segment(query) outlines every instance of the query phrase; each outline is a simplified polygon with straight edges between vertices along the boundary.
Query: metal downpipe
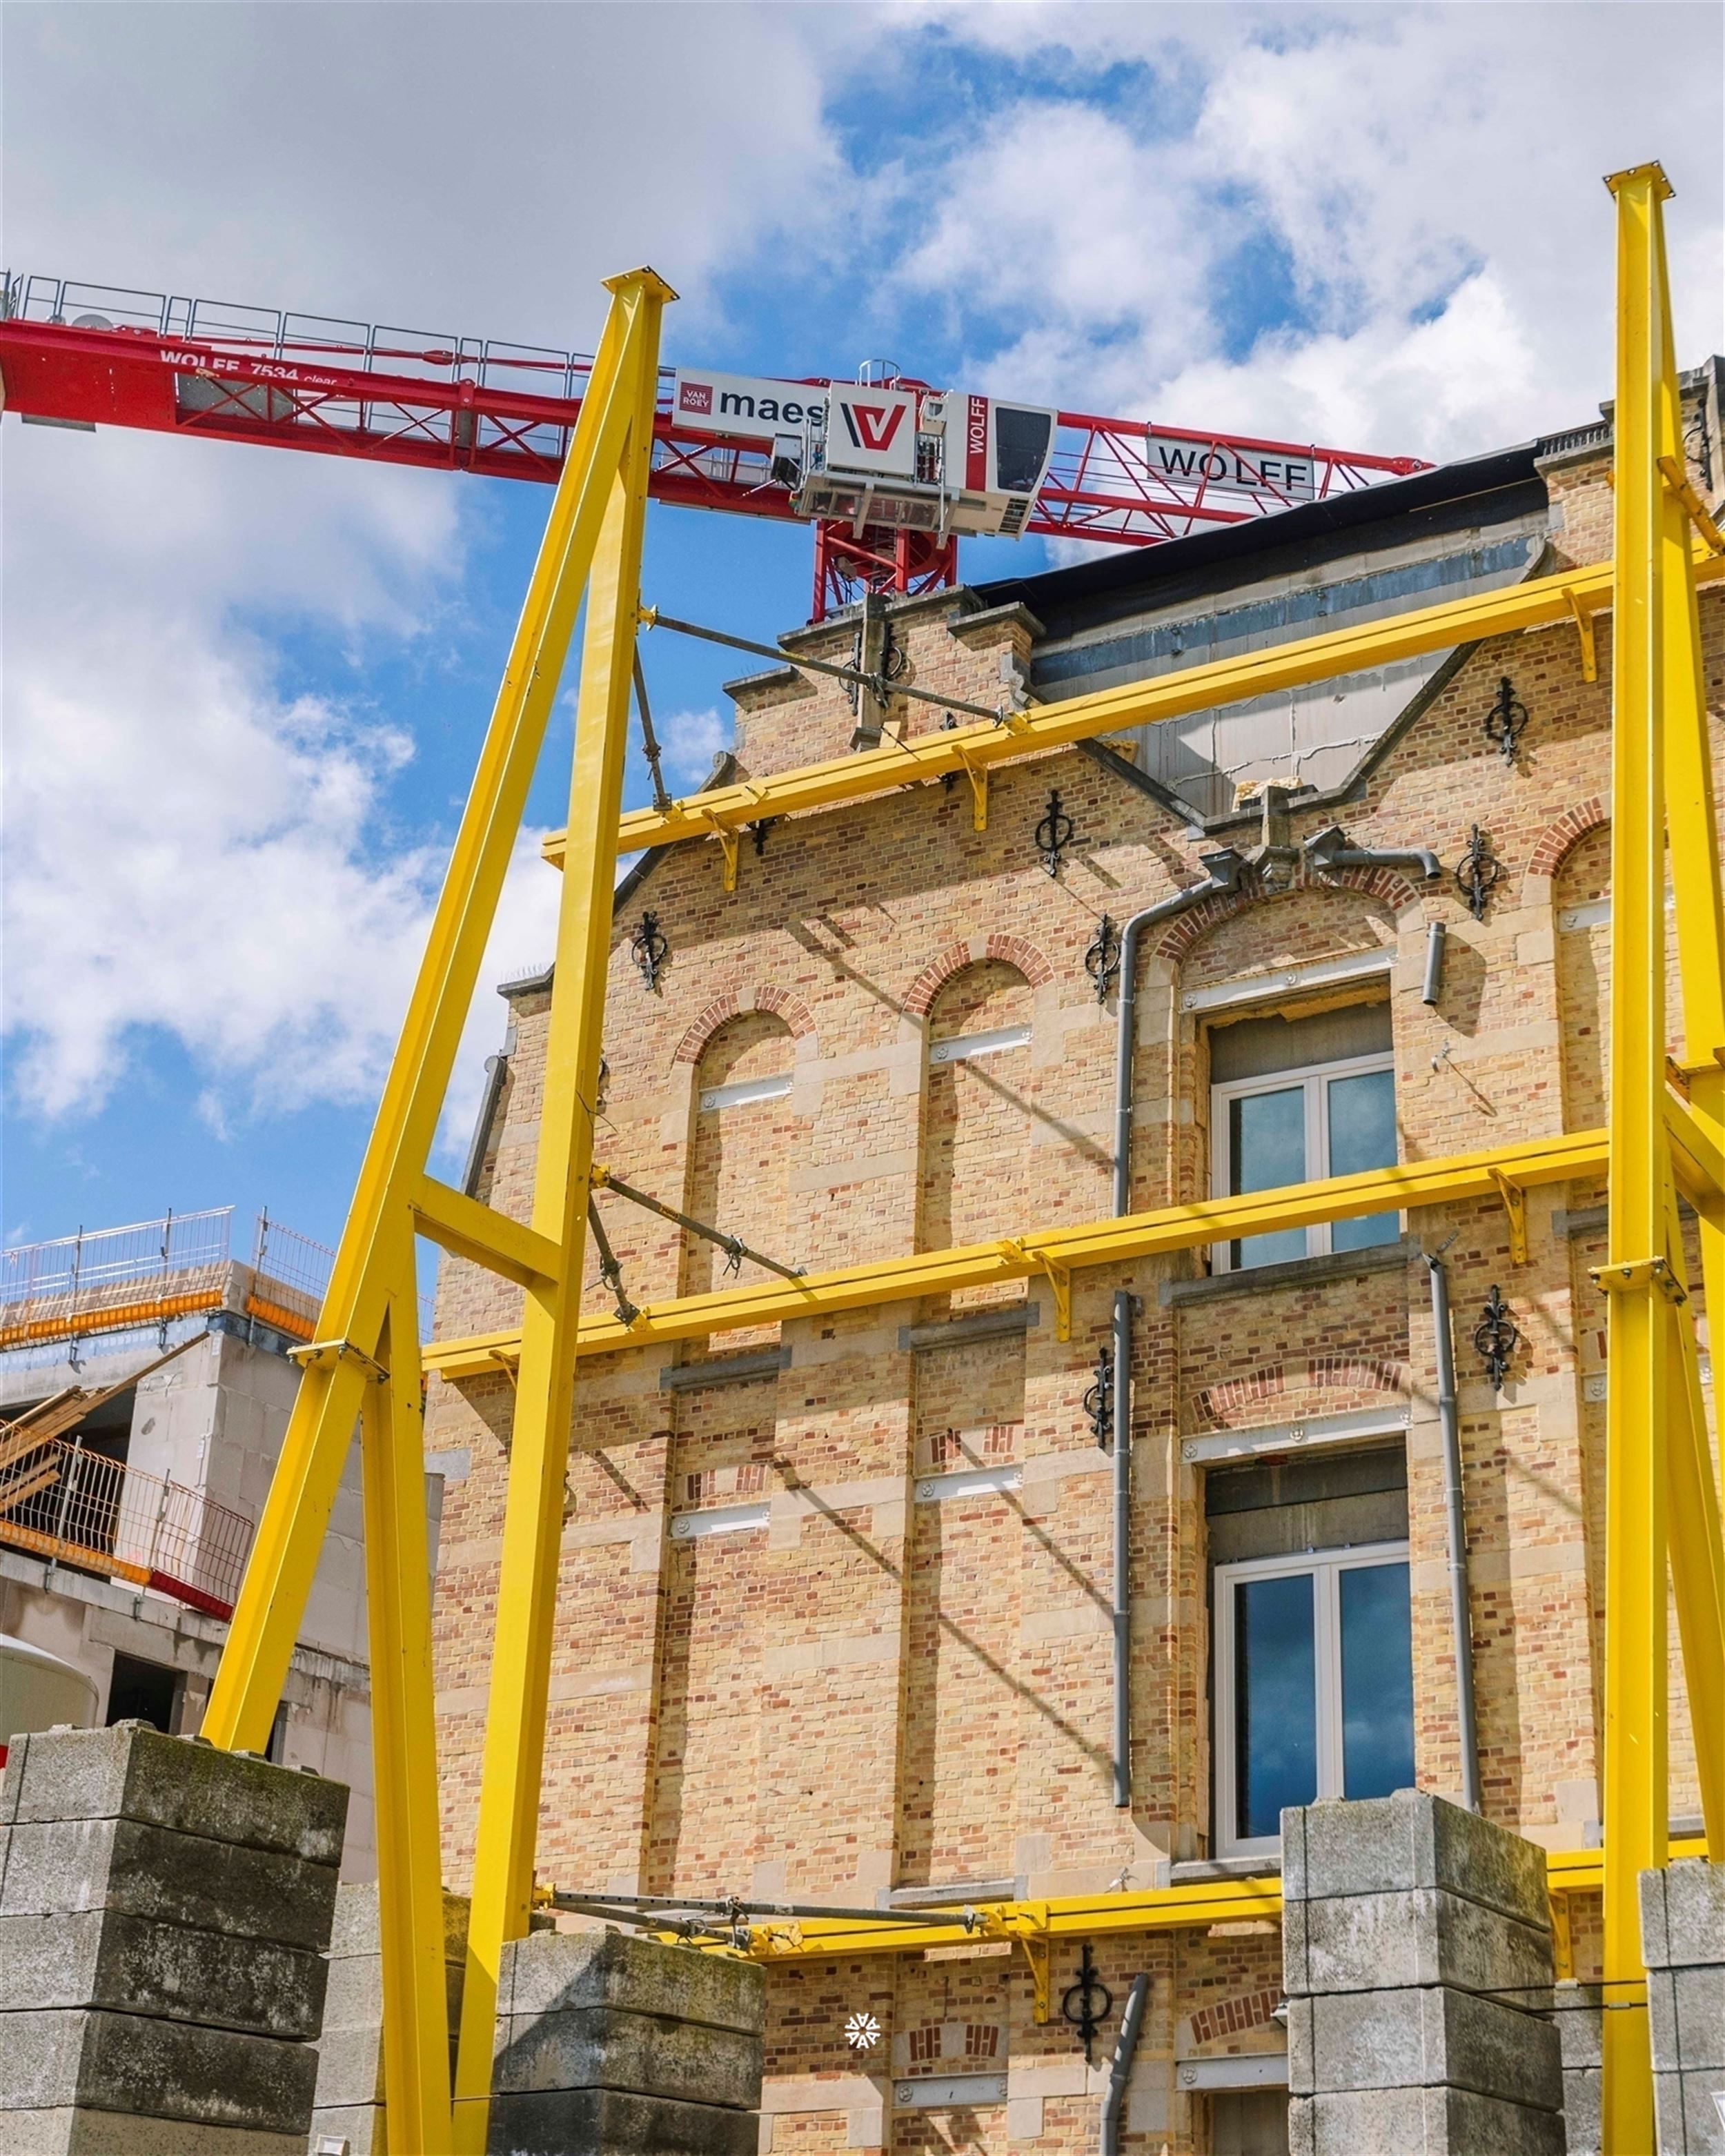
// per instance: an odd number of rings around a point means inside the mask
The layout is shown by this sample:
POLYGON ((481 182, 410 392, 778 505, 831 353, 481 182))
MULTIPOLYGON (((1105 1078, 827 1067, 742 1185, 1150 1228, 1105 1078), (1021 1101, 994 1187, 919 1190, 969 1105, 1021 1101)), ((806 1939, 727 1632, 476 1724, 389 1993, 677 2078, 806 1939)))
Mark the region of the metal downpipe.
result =
MULTIPOLYGON (((1131 1374, 1133 1295, 1122 1288, 1115 1291, 1112 1327, 1112 1613, 1114 1700, 1113 1774, 1115 1805, 1124 1810, 1131 1802, 1131 1684, 1130 1681, 1131 1374)), ((1130 1170, 1136 1017, 1136 971, 1139 944, 1144 929, 1183 911, 1209 896, 1236 891, 1245 862, 1233 849, 1201 856, 1208 877, 1130 917, 1121 935, 1115 1097, 1115 1147, 1112 1179, 1113 1211, 1118 1218, 1130 1211, 1130 1170)))
POLYGON ((1445 1471, 1448 1570, 1450 1583, 1464 1805, 1476 1814, 1482 1810, 1471 1641, 1469 1582, 1458 1409, 1447 1273, 1440 1255, 1421 1252, 1429 1270, 1435 1353, 1438 1401, 1445 1471))
POLYGON ((1332 826, 1306 840, 1303 850, 1312 866, 1325 870, 1356 866, 1402 867, 1416 865, 1424 878, 1432 880, 1443 874, 1442 865, 1435 853, 1426 848, 1375 849, 1349 846, 1339 826, 1332 826))
POLYGON ((1102 2109, 1100 2145, 1101 2156, 1118 2156, 1122 2114, 1151 1983, 1147 1973, 1135 1976, 1122 2016, 1102 2109))

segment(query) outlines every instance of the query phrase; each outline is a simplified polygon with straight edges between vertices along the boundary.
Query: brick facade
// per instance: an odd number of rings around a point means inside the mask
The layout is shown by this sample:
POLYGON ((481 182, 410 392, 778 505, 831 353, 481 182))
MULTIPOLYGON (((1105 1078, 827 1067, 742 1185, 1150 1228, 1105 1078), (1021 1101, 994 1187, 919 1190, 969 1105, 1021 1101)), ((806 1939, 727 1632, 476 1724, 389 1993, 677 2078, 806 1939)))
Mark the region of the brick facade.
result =
MULTIPOLYGON (((1050 1293, 1026 1283, 583 1360, 578 1385, 540 1843, 541 1875, 566 1885, 872 1904, 882 1889, 1001 1881, 1030 1897, 1155 1884, 1210 1845, 1209 1616, 1202 1482, 1180 1440, 1372 1408, 1407 1420, 1418 1779, 1440 1793, 1460 1787, 1434 1356, 1424 1267, 1393 1265, 1219 1295, 1163 1295, 1204 1264, 1194 1254, 1074 1276, 1072 1339, 1056 1341, 1050 1293), (1134 1805, 1117 1812, 1110 1791, 1109 1473, 1081 1404, 1119 1286, 1142 1299, 1134 1341, 1134 1805), (785 1367, 742 1380, 662 1388, 664 1368, 778 1346, 785 1367), (1031 1302, 1036 1322, 934 1347, 906 1344, 905 1329, 1031 1302), (691 1533, 690 1518, 750 1504, 759 1525, 691 1533), (950 1495, 931 1479, 969 1470, 990 1486, 950 1495)), ((1116 1001, 1099 1004, 1084 959, 1097 929, 1202 878, 1201 850, 1254 839, 1250 824, 1200 838, 1117 776, 1072 752, 997 770, 982 833, 963 779, 773 824, 727 898, 716 842, 670 850, 614 932, 600 1157, 634 1182, 789 1262, 837 1265, 1106 1214, 1116 1001), (1032 843, 1054 786, 1077 833, 1057 878, 1032 843), (670 943, 650 993, 628 952, 644 899, 670 943), (952 1037, 1023 1027, 1026 1042, 965 1061, 929 1060, 952 1037), (778 1078, 773 1097, 706 1110, 704 1091, 778 1078)), ((1345 804, 1292 803, 1295 843, 1339 819, 1355 845, 1430 847, 1453 866, 1480 825, 1503 870, 1482 921, 1456 891, 1391 871, 1298 875, 1283 895, 1214 901, 1178 917, 1141 955, 1132 1195, 1136 1209, 1208 1194, 1208 1020, 1185 997, 1262 982, 1319 961, 1385 954, 1373 993, 1390 998, 1402 1158, 1431 1158, 1601 1122, 1608 953, 1609 628, 1589 685, 1573 627, 1481 644, 1378 757, 1345 804), (1506 674, 1531 716, 1513 766, 1485 737, 1481 721, 1506 674), (1441 1006, 1420 1002, 1427 922, 1449 931, 1441 1006)), ((1529 1194, 1529 1261, 1512 1266, 1502 1209, 1469 1204, 1409 1215, 1409 1236, 1446 1249, 1456 1318, 1484 1784, 1489 1815, 1553 1847, 1580 1845, 1598 1811, 1604 1318, 1587 1276, 1602 1239, 1574 1219, 1603 1194, 1557 1187, 1529 1194), (1494 1283, 1511 1303, 1522 1342, 1502 1394, 1487 1385, 1470 1335, 1494 1283)), ((767 2105, 773 2150, 1090 2148, 1102 2083, 1060 2021, 1034 2026, 1024 1962, 988 1948, 770 1969, 767 2105), (951 2114, 890 2102, 900 2081, 988 2065, 1010 2076, 1004 2107, 951 2114), (842 2022, 865 2009, 886 2032, 869 2059, 846 2051, 842 2022)), ((471 1456, 445 1500, 436 1617, 445 1833, 457 1888, 470 1854, 507 1456, 510 1388, 506 1377, 431 1386, 427 1441, 471 1456)), ((1171 2062, 1279 2045, 1280 1943, 1271 1927, 1099 1938, 1096 1960, 1118 2003, 1138 1969, 1153 1977, 1125 2147, 1189 2156, 1206 2131, 1171 2062)), ((893 612, 908 679, 987 701, 1025 671, 1034 619, 948 593, 893 612)), ((845 753, 854 719, 839 685, 771 676, 735 686, 743 774, 845 753)), ((542 983, 513 998, 516 1039, 480 1194, 518 1218, 528 1211, 548 997, 542 983)), ((610 1197, 600 1199, 629 1293, 637 1301, 721 1284, 723 1255, 610 1197)), ((1609 497, 1599 456, 1551 475, 1564 554, 1594 559, 1609 545, 1609 497)), ((452 1262, 439 1290, 443 1336, 513 1323, 517 1291, 452 1262)), ((1698 1804, 1680 1688, 1672 1698, 1673 1812, 1698 1804)), ((1725 599, 1706 598, 1702 622, 1715 712, 1720 712, 1725 599)), ((842 623, 793 640, 813 656, 849 657, 842 623)), ((1076 1976, 1076 1950, 1055 1950, 1055 1997, 1076 1976)), ((1582 1905, 1574 1930, 1584 1962, 1596 1936, 1582 1905)), ((908 706, 910 731, 940 723, 933 706, 908 706)), ((588 1257, 590 1307, 610 1306, 588 1257)))

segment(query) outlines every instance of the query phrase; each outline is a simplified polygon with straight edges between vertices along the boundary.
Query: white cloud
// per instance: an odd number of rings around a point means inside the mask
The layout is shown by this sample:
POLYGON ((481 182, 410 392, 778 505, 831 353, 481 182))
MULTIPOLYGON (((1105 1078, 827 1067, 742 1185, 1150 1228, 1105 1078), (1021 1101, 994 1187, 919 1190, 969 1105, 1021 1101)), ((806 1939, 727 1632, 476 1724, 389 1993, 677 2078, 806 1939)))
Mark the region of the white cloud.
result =
POLYGON ((696 711, 683 710, 671 713, 659 729, 662 764, 668 785, 674 792, 694 790, 707 778, 717 754, 732 746, 732 728, 727 716, 723 718, 716 708, 709 707, 696 711))

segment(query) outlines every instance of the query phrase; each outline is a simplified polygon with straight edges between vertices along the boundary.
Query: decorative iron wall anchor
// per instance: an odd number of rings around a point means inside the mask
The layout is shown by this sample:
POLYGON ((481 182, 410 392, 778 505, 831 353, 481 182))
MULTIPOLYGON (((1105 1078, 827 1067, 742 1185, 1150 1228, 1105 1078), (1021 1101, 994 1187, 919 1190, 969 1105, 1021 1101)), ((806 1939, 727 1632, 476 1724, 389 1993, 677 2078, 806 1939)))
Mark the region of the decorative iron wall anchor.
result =
POLYGON ((1514 695, 1512 680, 1507 676, 1501 678, 1497 699, 1484 718, 1484 730, 1486 738, 1500 749, 1506 763, 1514 766, 1519 739, 1529 720, 1527 708, 1514 695))
POLYGON ((1105 1003, 1119 971, 1121 961, 1121 933, 1106 911, 1100 920, 1096 936, 1084 954, 1084 968, 1094 984, 1097 1003, 1105 1003))
POLYGON ((1474 1345, 1480 1354, 1494 1393, 1501 1393, 1521 1337, 1502 1297, 1498 1286, 1493 1284, 1485 1303, 1481 1320, 1473 1333, 1474 1345))
POLYGON ((644 911, 639 928, 631 942, 630 951, 649 991, 656 992, 660 974, 670 956, 669 941, 660 929, 656 914, 651 911, 644 911))
POLYGON ((1095 1366, 1095 1379, 1083 1395, 1082 1405, 1097 1445, 1106 1450, 1111 1430, 1114 1363, 1111 1350, 1106 1344, 1099 1349, 1095 1366))
POLYGON ((1083 1942, 1079 1979, 1062 1994, 1061 2016, 1077 2030, 1084 2046, 1086 2065, 1093 2064, 1094 2041, 1112 2010, 1112 1994, 1101 1980, 1093 1964, 1091 1943, 1083 1942))
POLYGON ((768 818, 752 822, 746 826, 752 838, 755 854, 757 858, 764 856, 768 833, 779 819, 768 818))
POLYGON ((1454 872, 1455 882, 1475 920, 1483 919, 1491 894, 1503 873, 1502 865, 1493 855, 1489 839, 1477 823, 1472 828, 1470 844, 1454 872))
POLYGON ((1045 868, 1050 876, 1058 876, 1065 850, 1070 846, 1076 832, 1072 819, 1062 810, 1059 790, 1050 790, 1046 813, 1035 829, 1034 840, 1045 868))

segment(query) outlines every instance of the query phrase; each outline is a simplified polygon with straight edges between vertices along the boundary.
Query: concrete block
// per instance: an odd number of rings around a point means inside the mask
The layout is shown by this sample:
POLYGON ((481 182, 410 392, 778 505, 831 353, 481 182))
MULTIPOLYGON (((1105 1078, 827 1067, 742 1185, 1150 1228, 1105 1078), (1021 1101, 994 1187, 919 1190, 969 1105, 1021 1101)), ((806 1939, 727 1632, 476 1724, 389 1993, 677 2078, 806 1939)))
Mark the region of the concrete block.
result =
POLYGON ((1657 2071, 1725 2070, 1725 1962, 1707 1966, 1650 1969, 1648 1975, 1649 2011, 1653 2065, 1657 2071))
POLYGON ((1659 2156, 1725 2156, 1725 2072, 1703 2071, 1697 2073, 1656 2071, 1654 2077, 1659 2156))
POLYGON ((1331 2092, 1290 2097, 1287 2139, 1290 2156, 1565 2156, 1564 2124, 1561 2115, 1449 2087, 1353 2093, 1331 2092))
MULTIPOLYGON (((328 1981, 321 2025, 325 2035, 341 2030, 381 2028, 382 2011, 381 1959, 377 1954, 342 1956, 327 1961, 328 1981)), ((465 1970, 462 1963, 445 1964, 446 1989, 451 2027, 458 2025, 465 1970)))
POLYGON ((0 2011, 92 2006, 174 2019, 290 2040, 316 2037, 325 1991, 326 1964, 313 1952, 99 1910, 79 1913, 0 1917, 0 2011))
MULTIPOLYGON (((377 1884, 342 1885, 338 1890, 328 1949, 331 1958, 377 1954, 380 1944, 377 1884)), ((469 1898, 445 1892, 444 1898, 445 1960, 459 1963, 465 1958, 470 1906, 469 1898)))
POLYGON ((544 1933, 506 1945, 500 1971, 499 2014, 516 2017, 602 2005, 759 2035, 764 2022, 764 1974, 755 1964, 721 1960, 686 1948, 668 1946, 608 1931, 577 1933, 544 1933))
POLYGON ((1281 1815, 1284 1902, 1440 1888, 1539 1929, 1549 1923, 1545 1851, 1518 1835, 1428 1793, 1404 1789, 1387 1799, 1322 1803, 1285 1811, 1281 1815))
POLYGON ((759 2128, 753 2112, 603 2089, 511 2093, 495 2097, 490 2107, 488 2156, 757 2156, 759 2128))
POLYGON ((1602 2068, 1596 2066, 1564 2068, 1564 2119, 1567 2143, 1567 2156, 1601 2156, 1603 2135, 1602 2116, 1602 2068))
POLYGON ((0 1881, 0 1917, 70 1913, 98 1909, 321 1952, 327 1939, 338 1879, 335 1867, 290 1854, 207 1838, 116 1815, 13 1825, 3 1879, 0 1881))
POLYGON ((0 2110, 0 2156, 305 2156, 305 2139, 301 2135, 133 2116, 111 2111, 63 2107, 48 2110, 0 2110))
POLYGON ((1563 2092, 1558 2034, 1548 2020, 1453 1989, 1435 1988, 1296 1998, 1288 2003, 1289 2087, 1295 2093, 1409 2089, 1442 2084, 1535 2108, 1560 2111, 1563 2092))
POLYGON ((1527 1923, 1442 1888, 1423 1887, 1400 1892, 1289 1902, 1285 1907, 1283 1943, 1284 1986, 1290 1996, 1444 1984, 1505 1995, 1529 2006, 1544 2006, 1553 1982, 1550 1928, 1527 1923))
POLYGON ((388 2156, 386 2113, 382 2105, 358 2105, 339 2107, 315 2107, 308 2145, 314 2156, 321 2140, 347 2141, 350 2156, 388 2156))
POLYGON ((141 1723, 122 1723, 110 1728, 32 1732, 13 1746, 0 1785, 0 1824, 124 1818, 249 1848, 275 1851, 316 1865, 340 1866, 349 1794, 345 1784, 157 1732, 141 1723))
POLYGON ((10 2013, 0 2031, 7 2067, 0 2083, 0 2111, 85 2107, 206 2124, 305 2133, 310 2123, 316 2054, 306 2045, 104 2010, 64 2010, 10 2013))
POLYGON ((760 2035, 657 2015, 588 2006, 562 2012, 499 2018, 491 2086, 500 2092, 599 2087, 755 2112, 761 2101, 762 2048, 760 2035))
POLYGON ((1725 1964, 1725 1866, 1692 1858, 1642 1872, 1640 1881, 1643 1958, 1649 1969, 1725 1964))

